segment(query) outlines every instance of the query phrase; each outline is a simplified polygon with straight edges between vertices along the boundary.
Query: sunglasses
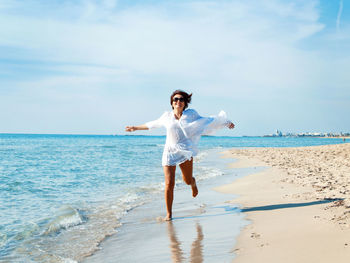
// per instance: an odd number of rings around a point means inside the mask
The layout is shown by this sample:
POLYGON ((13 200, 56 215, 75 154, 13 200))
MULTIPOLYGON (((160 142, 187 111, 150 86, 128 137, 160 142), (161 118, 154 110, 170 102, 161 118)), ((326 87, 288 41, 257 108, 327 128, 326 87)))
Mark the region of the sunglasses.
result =
POLYGON ((177 98, 173 98, 173 102, 179 102, 177 101, 184 102, 185 101, 183 97, 175 97, 177 98))

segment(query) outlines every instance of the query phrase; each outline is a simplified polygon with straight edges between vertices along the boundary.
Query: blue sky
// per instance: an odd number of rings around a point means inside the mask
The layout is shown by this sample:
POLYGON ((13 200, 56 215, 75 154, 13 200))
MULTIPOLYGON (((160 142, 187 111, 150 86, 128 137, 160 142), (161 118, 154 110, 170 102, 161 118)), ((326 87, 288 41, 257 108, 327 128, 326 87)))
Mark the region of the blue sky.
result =
MULTIPOLYGON (((350 132, 350 3, 346 1, 287 1, 283 0, 239 1, 70 1, 32 1, 0 0, 0 132, 29 133, 108 134, 124 134, 125 125, 140 124, 158 117, 166 110, 170 110, 169 97, 172 91, 179 88, 194 93, 192 106, 203 116, 217 114, 222 108, 237 125, 235 131, 222 131, 218 135, 259 135, 272 133, 277 129, 287 132, 350 132)), ((164 134, 164 130, 157 130, 138 134, 164 134)))

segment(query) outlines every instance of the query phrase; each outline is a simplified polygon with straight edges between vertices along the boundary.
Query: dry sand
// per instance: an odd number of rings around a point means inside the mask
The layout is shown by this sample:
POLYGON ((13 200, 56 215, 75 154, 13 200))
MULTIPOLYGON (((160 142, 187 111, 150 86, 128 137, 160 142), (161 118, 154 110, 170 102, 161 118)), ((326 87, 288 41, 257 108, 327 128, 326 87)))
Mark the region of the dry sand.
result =
POLYGON ((271 167, 261 172, 244 177, 230 184, 215 189, 219 191, 238 194, 239 198, 230 202, 243 204, 242 211, 246 213, 248 219, 253 222, 245 228, 239 238, 235 250, 237 257, 233 262, 257 262, 282 263, 291 262, 295 263, 350 262, 350 144, 345 144, 323 146, 292 148, 268 148, 234 149, 227 152, 227 157, 239 159, 232 167, 247 167, 266 166, 271 167))

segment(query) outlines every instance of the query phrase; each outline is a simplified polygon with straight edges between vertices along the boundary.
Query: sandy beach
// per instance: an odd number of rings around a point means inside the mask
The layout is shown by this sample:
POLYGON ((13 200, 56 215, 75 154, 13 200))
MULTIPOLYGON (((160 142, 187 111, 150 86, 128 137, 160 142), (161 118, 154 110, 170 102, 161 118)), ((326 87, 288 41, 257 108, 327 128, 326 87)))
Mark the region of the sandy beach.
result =
POLYGON ((305 263, 314 262, 327 263, 331 262, 344 263, 350 260, 350 188, 349 168, 350 144, 289 148, 263 148, 233 149, 225 152, 225 158, 213 158, 213 161, 223 169, 224 176, 220 176, 199 184, 200 194, 197 198, 191 199, 188 189, 178 189, 176 193, 174 221, 166 222, 158 219, 164 208, 162 196, 147 204, 134 209, 122 221, 123 227, 114 235, 101 244, 100 249, 90 257, 85 259, 83 263, 112 262, 139 262, 234 262, 305 263))
POLYGON ((267 166, 265 170, 239 179, 230 184, 215 188, 220 192, 238 194, 239 198, 232 200, 231 203, 242 204, 241 208, 251 222, 242 232, 238 238, 234 251, 237 256, 233 261, 238 263, 243 262, 291 262, 295 263, 308 262, 349 262, 350 254, 350 144, 345 143, 336 145, 290 148, 266 148, 234 149, 226 152, 226 157, 239 159, 230 166, 234 168, 267 166))
POLYGON ((134 209, 125 216, 121 222, 122 226, 115 235, 108 238, 100 245, 100 249, 91 256, 81 262, 87 263, 114 262, 160 262, 191 262, 195 263, 208 262, 231 262, 235 256, 233 249, 237 237, 248 222, 244 218, 237 205, 226 202, 235 198, 235 194, 223 194, 213 190, 213 187, 230 184, 239 176, 245 176, 253 172, 253 169, 232 169, 227 167, 232 160, 220 158, 219 152, 215 152, 209 160, 222 171, 222 176, 215 177, 210 179, 196 182, 201 192, 196 198, 192 198, 190 189, 186 187, 178 187, 175 192, 173 221, 167 222, 163 220, 165 206, 162 194, 157 195, 152 201, 134 209))

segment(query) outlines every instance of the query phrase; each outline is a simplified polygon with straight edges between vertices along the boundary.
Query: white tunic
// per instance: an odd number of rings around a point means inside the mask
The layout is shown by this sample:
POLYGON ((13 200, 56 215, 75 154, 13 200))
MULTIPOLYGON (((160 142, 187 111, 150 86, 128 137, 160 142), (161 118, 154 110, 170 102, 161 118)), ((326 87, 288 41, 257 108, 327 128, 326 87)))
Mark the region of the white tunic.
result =
POLYGON ((202 117, 193 109, 186 109, 179 120, 176 119, 173 112, 164 112, 160 118, 146 123, 146 126, 150 129, 162 127, 165 127, 167 131, 166 141, 163 153, 162 162, 162 166, 174 166, 189 160, 198 153, 197 145, 201 136, 205 134, 209 134, 216 130, 227 126, 229 122, 224 111, 222 111, 216 116, 206 117, 202 117))

